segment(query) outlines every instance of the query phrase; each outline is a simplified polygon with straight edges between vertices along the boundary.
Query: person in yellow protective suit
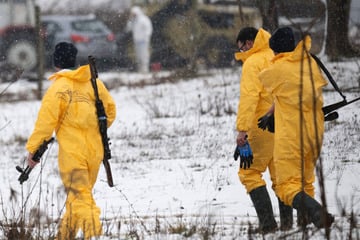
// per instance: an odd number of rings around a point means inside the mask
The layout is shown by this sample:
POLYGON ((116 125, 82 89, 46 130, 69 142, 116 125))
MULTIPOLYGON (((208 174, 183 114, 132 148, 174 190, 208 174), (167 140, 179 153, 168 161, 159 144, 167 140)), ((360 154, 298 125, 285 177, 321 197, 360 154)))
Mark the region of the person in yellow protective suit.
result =
MULTIPOLYGON (((57 44, 53 55, 54 65, 58 71, 48 78, 53 82, 44 95, 34 129, 26 144, 26 148, 29 153, 27 158, 29 166, 33 168, 37 163, 32 160, 33 154, 44 141, 49 139, 55 131, 59 145, 58 165, 61 178, 67 194, 66 209, 61 221, 57 239, 74 239, 78 231, 82 230, 85 239, 101 235, 102 231, 100 220, 100 209, 96 205, 92 195, 92 190, 95 183, 103 156, 102 140, 99 132, 98 121, 96 113, 94 91, 90 80, 91 76, 89 65, 81 66, 75 70, 69 70, 75 66, 77 50, 72 43, 61 42, 57 44)), ((114 101, 103 83, 97 78, 99 97, 103 102, 107 118, 108 128, 116 117, 116 109, 114 101)))
POLYGON ((313 184, 315 179, 314 169, 321 150, 324 130, 324 115, 322 111, 323 102, 322 89, 327 83, 323 77, 317 64, 310 54, 311 38, 307 36, 297 44, 296 48, 292 50, 294 39, 294 31, 289 27, 283 27, 275 31, 269 41, 269 45, 275 54, 272 65, 260 73, 259 77, 264 86, 274 98, 275 135, 274 152, 274 158, 276 177, 276 194, 285 204, 290 205, 301 212, 303 216, 308 216, 310 221, 317 227, 329 227, 334 220, 332 215, 324 211, 322 207, 314 198, 314 188, 313 184))
MULTIPOLYGON (((259 30, 251 27, 246 27, 240 30, 236 41, 239 48, 239 52, 235 53, 235 59, 243 62, 240 84, 240 98, 238 108, 236 124, 236 128, 238 132, 237 139, 237 149, 248 143, 253 152, 253 161, 252 166, 240 164, 238 175, 241 182, 245 187, 253 203, 258 216, 260 232, 265 234, 277 230, 277 224, 274 217, 271 200, 266 187, 266 182, 261 177, 268 167, 274 188, 275 180, 275 174, 273 162, 273 143, 274 137, 272 133, 259 129, 257 125, 259 118, 264 115, 273 104, 273 100, 271 96, 264 88, 258 77, 259 73, 270 64, 270 60, 274 57, 273 51, 269 47, 268 43, 271 35, 261 27, 259 30)), ((291 228, 293 223, 292 208, 279 201, 280 219, 280 229, 285 230, 291 228)))

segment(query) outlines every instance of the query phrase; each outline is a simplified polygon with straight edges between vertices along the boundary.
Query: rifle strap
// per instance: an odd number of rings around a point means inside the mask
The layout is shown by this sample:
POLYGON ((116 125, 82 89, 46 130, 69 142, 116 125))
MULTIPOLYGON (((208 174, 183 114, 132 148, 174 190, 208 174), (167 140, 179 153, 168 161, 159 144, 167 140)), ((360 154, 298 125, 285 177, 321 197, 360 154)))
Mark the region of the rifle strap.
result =
POLYGON ((341 96, 346 102, 346 98, 341 91, 337 84, 333 78, 330 73, 325 66, 317 56, 311 53, 310 54, 317 63, 319 66, 323 71, 326 75, 329 81, 337 92, 341 95, 341 96))

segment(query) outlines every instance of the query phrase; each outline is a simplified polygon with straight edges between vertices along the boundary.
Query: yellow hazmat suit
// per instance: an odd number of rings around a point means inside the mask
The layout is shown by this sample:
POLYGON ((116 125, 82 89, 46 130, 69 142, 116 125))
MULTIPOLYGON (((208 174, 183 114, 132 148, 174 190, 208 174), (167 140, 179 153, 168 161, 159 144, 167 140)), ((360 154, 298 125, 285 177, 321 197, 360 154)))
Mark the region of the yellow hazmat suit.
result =
MULTIPOLYGON (((103 150, 96 112, 94 92, 90 79, 90 70, 89 65, 84 65, 75 70, 62 70, 49 77, 53 82, 44 96, 35 126, 34 130, 27 142, 26 147, 30 153, 34 153, 45 139, 49 139, 55 130, 59 146, 58 162, 60 175, 67 194, 66 207, 66 211, 60 224, 59 230, 58 239, 73 239, 79 230, 82 229, 86 240, 93 236, 99 236, 102 232, 102 227, 100 221, 100 209, 97 207, 92 195, 92 190, 95 183, 103 156, 103 150)), ((112 124, 116 115, 116 109, 114 101, 102 82, 97 80, 99 96, 102 101, 107 115, 108 127, 112 124)))
POLYGON ((269 47, 269 43, 270 34, 261 27, 257 34, 252 48, 245 52, 237 52, 234 59, 243 61, 242 74, 240 82, 240 97, 237 114, 236 127, 237 131, 245 131, 248 135, 248 140, 253 152, 254 159, 250 168, 245 170, 240 167, 238 174, 241 182, 246 188, 248 193, 257 188, 266 184, 262 177, 262 173, 269 167, 272 182, 275 183, 275 174, 273 164, 273 143, 274 137, 272 133, 258 128, 257 123, 259 118, 266 114, 273 103, 272 97, 264 88, 259 79, 258 74, 269 65, 271 60, 274 56, 273 52, 269 47))
POLYGON ((259 77, 267 90, 272 94, 275 104, 275 135, 274 158, 276 173, 276 194, 286 205, 292 205, 293 199, 296 194, 303 190, 312 197, 314 197, 314 188, 313 184, 315 179, 314 170, 316 161, 319 156, 323 139, 324 127, 324 116, 322 110, 323 102, 322 89, 327 83, 323 77, 317 64, 308 54, 311 44, 311 37, 307 37, 299 43, 293 52, 286 52, 276 55, 273 60, 273 64, 262 72, 259 77), (302 179, 305 183, 302 189, 302 179))

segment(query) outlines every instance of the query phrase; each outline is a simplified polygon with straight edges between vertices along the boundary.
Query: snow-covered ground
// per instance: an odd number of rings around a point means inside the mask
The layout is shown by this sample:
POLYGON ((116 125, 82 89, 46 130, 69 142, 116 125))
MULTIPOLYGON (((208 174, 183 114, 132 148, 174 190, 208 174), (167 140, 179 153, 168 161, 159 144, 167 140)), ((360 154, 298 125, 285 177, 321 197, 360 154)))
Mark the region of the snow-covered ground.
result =
MULTIPOLYGON (((145 75, 123 72, 99 73, 100 77, 111 87, 111 92, 117 104, 117 117, 108 134, 111 139, 111 148, 113 157, 111 161, 115 187, 109 188, 106 182, 105 170, 101 168, 94 190, 94 197, 97 203, 101 207, 105 239, 113 239, 126 238, 126 233, 135 232, 142 239, 185 239, 185 234, 172 234, 169 229, 179 228, 182 224, 188 227, 195 226, 197 235, 193 235, 191 239, 202 239, 200 229, 216 230, 213 239, 249 239, 247 228, 250 224, 255 228, 257 223, 256 214, 249 197, 237 178, 238 164, 232 157, 235 146, 235 123, 237 106, 239 95, 239 79, 241 67, 231 69, 210 71, 197 78, 177 80, 168 76, 169 72, 145 75)), ((32 130, 40 104, 34 97, 35 83, 20 80, 10 86, 5 82, 0 85, 0 93, 7 87, 6 93, 28 100, 1 102, 0 127, 0 180, 2 185, 0 192, 1 225, 20 219, 22 205, 29 220, 36 224, 38 217, 36 210, 40 210, 40 222, 48 234, 56 230, 56 221, 60 216, 64 207, 65 197, 57 170, 57 143, 52 144, 41 161, 41 166, 37 166, 30 175, 30 179, 21 186, 17 179, 19 174, 15 169, 16 165, 22 165, 26 152, 24 146, 27 138, 32 130)), ((332 239, 346 239, 348 232, 339 229, 349 229, 347 219, 352 210, 358 218, 360 211, 360 169, 359 148, 360 132, 359 101, 339 110, 339 120, 327 123, 322 158, 324 167, 325 187, 328 207, 330 212, 335 214, 336 222, 332 230, 332 239), (342 217, 342 208, 348 216, 342 217)), ((359 96, 359 59, 351 61, 326 64, 349 100, 359 96)), ((324 94, 326 105, 342 100, 329 84, 324 94)), ((264 177, 268 183, 274 210, 278 221, 278 211, 277 200, 270 186, 268 173, 264 177)), ((322 231, 315 231, 310 239, 324 239, 322 231)), ((279 232, 272 236, 275 240, 284 233, 279 232)), ((316 186, 316 198, 320 199, 318 184, 316 186)), ((4 230, 0 227, 0 239, 4 230)), ((254 240, 262 236, 253 235, 254 240)), ((358 225, 356 234, 360 234, 358 225)))

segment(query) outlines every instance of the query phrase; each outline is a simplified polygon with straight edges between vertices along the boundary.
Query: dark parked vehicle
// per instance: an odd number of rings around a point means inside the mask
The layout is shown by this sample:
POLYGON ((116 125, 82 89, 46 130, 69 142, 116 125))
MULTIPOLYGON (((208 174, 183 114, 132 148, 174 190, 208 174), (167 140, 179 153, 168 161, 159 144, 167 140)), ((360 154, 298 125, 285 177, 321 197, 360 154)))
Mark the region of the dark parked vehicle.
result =
MULTIPOLYGON (((259 10, 253 7, 243 6, 242 9, 243 18, 240 17, 238 1, 234 0, 218 1, 200 1, 196 4, 191 0, 172 0, 151 4, 147 4, 143 1, 143 9, 150 16, 153 26, 153 32, 151 42, 151 64, 159 63, 163 69, 172 69, 184 67, 190 64, 194 64, 211 68, 229 67, 235 64, 234 57, 234 53, 237 49, 235 41, 236 35, 241 27, 248 26, 260 27, 262 24, 262 19, 259 10)), ((119 50, 126 60, 125 63, 131 62, 132 57, 131 34, 122 33, 118 34, 119 50)))
POLYGON ((91 55, 95 56, 99 65, 114 64, 119 57, 118 56, 117 46, 113 32, 100 20, 93 15, 49 15, 47 16, 42 16, 41 21, 46 35, 44 44, 46 59, 46 67, 52 67, 51 55, 56 44, 63 41, 71 42, 78 48, 78 63, 83 64, 87 63, 88 56, 91 55))

